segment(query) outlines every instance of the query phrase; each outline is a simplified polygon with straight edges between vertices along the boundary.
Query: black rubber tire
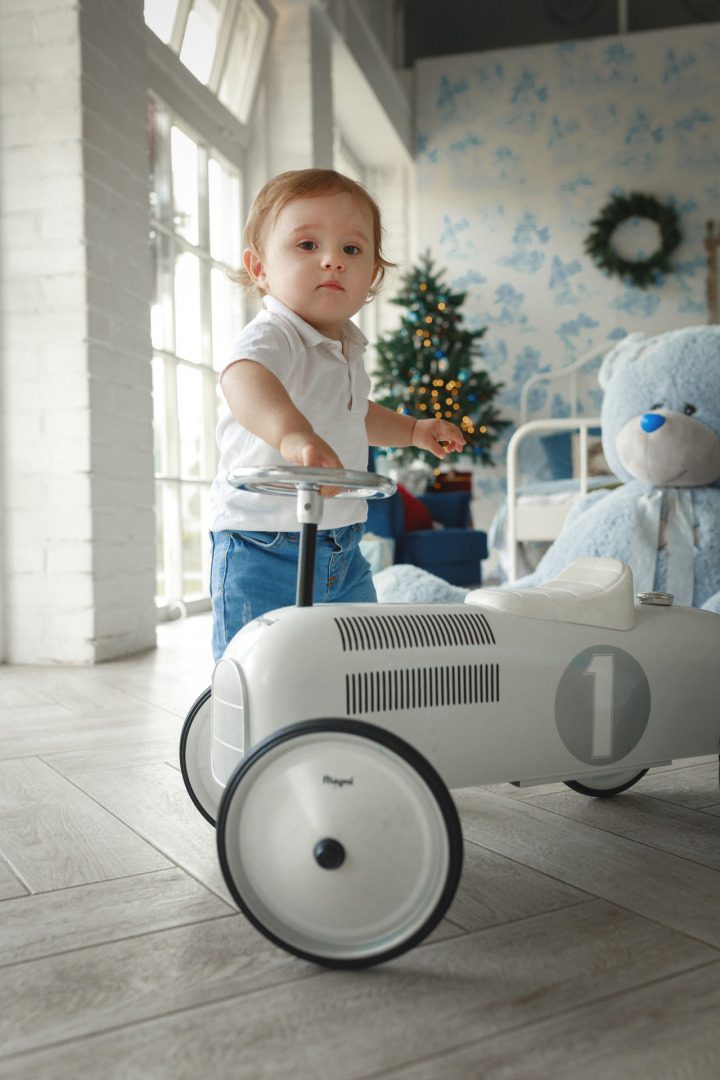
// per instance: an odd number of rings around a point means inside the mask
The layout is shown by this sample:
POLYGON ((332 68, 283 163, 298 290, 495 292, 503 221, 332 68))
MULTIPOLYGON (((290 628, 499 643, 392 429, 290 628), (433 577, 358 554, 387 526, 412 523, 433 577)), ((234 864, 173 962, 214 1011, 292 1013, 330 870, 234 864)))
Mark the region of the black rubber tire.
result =
POLYGON ((578 781, 564 781, 567 787, 574 791, 584 795, 599 798, 607 798, 612 797, 628 789, 636 784, 647 773, 648 769, 643 769, 631 777, 626 781, 611 788, 596 788, 578 781))
POLYGON ((201 709, 210 701, 212 687, 207 687, 198 697, 191 707, 184 722, 179 745, 179 756, 181 773, 187 791, 194 805, 205 819, 215 828, 216 820, 201 802, 195 791, 189 774, 187 749, 192 727, 201 709))

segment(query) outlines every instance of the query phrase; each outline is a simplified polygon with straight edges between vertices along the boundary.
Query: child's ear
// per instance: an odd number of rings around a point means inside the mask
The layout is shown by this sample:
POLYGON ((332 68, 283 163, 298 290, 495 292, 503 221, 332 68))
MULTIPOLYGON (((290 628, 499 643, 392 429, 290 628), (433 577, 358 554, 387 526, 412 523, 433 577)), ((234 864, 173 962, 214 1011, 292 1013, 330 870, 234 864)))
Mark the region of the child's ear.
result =
POLYGON ((267 283, 264 269, 261 257, 257 252, 252 249, 246 249, 243 254, 243 262, 246 269, 253 282, 261 288, 267 287, 267 283))

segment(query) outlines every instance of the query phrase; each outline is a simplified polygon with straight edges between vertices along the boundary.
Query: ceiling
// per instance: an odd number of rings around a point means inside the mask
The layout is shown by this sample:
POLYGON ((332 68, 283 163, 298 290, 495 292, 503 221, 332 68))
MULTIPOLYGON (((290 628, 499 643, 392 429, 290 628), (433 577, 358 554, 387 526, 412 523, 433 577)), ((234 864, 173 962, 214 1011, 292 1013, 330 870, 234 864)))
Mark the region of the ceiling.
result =
POLYGON ((698 24, 720 20, 720 0, 501 0, 400 0, 404 25, 404 51, 403 66, 409 67, 422 58, 608 35, 698 24))

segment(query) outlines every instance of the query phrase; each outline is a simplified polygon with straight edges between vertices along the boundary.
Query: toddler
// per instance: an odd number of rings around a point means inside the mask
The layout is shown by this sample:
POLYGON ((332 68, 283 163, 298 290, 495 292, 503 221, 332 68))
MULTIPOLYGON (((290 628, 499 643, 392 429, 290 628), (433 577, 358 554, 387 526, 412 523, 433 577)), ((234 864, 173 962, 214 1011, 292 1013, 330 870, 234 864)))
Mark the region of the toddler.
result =
MULTIPOLYGON (((226 483, 227 472, 236 467, 285 464, 366 470, 369 446, 415 446, 445 457, 445 447, 460 451, 465 441, 459 427, 440 419, 419 420, 384 408, 369 400, 370 382, 362 361, 367 341, 350 319, 379 289, 389 263, 381 253, 382 228, 378 207, 364 187, 333 170, 311 169, 283 173, 268 182, 255 199, 245 228, 243 266, 237 280, 262 294, 264 309, 243 331, 220 378, 228 409, 218 424, 219 470, 211 491, 213 650, 216 661, 241 627, 264 612, 290 604, 295 594, 299 540, 295 500, 245 491, 226 483)), ((314 602, 372 602, 376 597, 369 566, 359 549, 366 516, 365 499, 326 499, 318 534, 314 602)))

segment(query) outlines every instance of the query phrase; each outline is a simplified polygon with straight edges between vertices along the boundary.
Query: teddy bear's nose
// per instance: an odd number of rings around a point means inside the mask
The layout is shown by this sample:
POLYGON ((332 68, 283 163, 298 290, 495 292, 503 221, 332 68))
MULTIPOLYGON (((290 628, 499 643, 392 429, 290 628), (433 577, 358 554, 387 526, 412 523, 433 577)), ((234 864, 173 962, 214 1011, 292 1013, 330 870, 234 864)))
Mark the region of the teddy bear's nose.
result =
POLYGON ((641 426, 644 431, 650 433, 654 432, 664 425, 666 418, 662 415, 655 413, 645 413, 641 419, 641 426))

